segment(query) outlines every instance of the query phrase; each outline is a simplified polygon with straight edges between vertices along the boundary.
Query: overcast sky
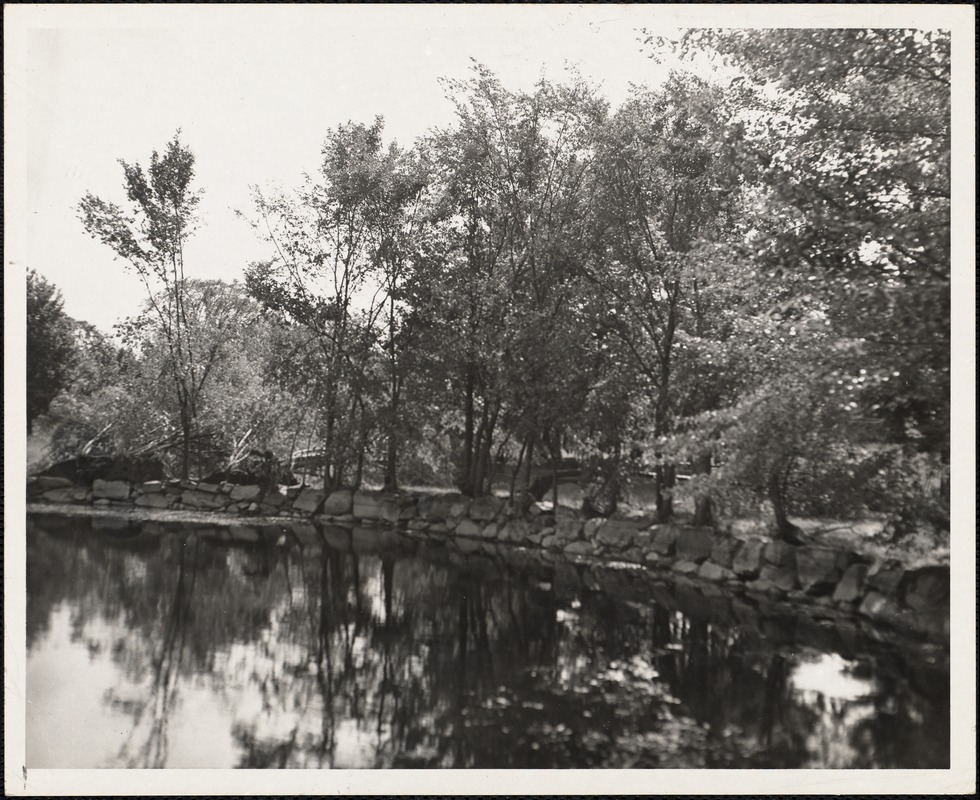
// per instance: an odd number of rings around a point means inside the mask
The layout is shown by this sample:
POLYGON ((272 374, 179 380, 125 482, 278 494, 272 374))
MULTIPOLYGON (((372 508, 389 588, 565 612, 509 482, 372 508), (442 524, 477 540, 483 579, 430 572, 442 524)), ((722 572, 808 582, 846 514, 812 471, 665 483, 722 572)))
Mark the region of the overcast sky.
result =
POLYGON ((232 212, 249 209, 250 184, 297 186, 304 171, 314 171, 327 129, 347 120, 370 122, 378 113, 385 117, 387 134, 407 145, 430 127, 451 122, 453 110, 437 78, 467 76, 471 57, 494 69, 508 87, 529 87, 542 72, 560 78, 566 62, 575 63, 615 101, 625 96, 629 81, 657 83, 666 72, 642 54, 637 29, 654 21, 649 7, 526 7, 518 9, 442 7, 324 7, 300 9, 240 8, 233 14, 208 14, 202 25, 157 17, 137 27, 45 27, 28 32, 24 100, 27 112, 27 204, 30 210, 25 253, 8 253, 61 287, 67 312, 107 329, 119 318, 135 311, 143 292, 136 276, 126 275, 107 247, 87 237, 74 210, 86 190, 122 202, 120 158, 146 163, 153 148, 161 149, 177 128, 197 158, 197 184, 206 191, 201 207, 204 226, 188 246, 188 273, 195 277, 239 278, 248 261, 266 256, 266 248, 232 212))
MULTIPOLYGON (((543 73, 558 79, 572 63, 615 104, 624 99, 630 82, 658 84, 668 72, 644 54, 638 32, 644 26, 664 33, 686 25, 801 25, 808 15, 815 24, 841 24, 845 10, 800 11, 801 7, 608 5, 430 6, 125 6, 7 6, 5 10, 7 145, 6 169, 23 183, 13 203, 24 202, 20 222, 8 214, 6 264, 34 268, 62 289, 67 313, 106 329, 140 307, 144 290, 136 277, 126 273, 108 248, 88 237, 77 218, 76 205, 86 191, 122 203, 122 171, 116 159, 146 163, 153 148, 161 149, 178 128, 197 159, 197 185, 206 191, 201 207, 204 226, 187 247, 188 276, 237 279, 249 262, 269 255, 234 209, 250 210, 250 185, 299 185, 303 171, 314 171, 326 131, 339 123, 385 116, 387 135, 407 145, 430 127, 451 122, 452 107, 437 79, 467 77, 472 58, 492 68, 509 88, 528 88, 543 73)), ((894 23, 894 12, 864 10, 864 24, 894 23)))

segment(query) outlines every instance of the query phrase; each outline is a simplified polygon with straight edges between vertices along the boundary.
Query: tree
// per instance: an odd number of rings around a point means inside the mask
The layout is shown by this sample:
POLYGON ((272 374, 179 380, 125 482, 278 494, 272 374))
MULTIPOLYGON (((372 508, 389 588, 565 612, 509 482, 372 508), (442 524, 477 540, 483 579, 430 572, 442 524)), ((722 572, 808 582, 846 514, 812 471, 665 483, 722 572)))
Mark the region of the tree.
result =
MULTIPOLYGON (((728 437, 730 465, 747 465, 760 452, 768 453, 767 480, 774 506, 787 503, 794 463, 810 473, 828 452, 842 457, 836 470, 855 476, 855 458, 869 464, 883 452, 881 445, 868 446, 867 422, 881 422, 900 467, 912 452, 930 453, 940 471, 948 470, 949 398, 949 36, 939 31, 856 30, 689 31, 680 38, 679 52, 713 51, 739 72, 729 88, 738 100, 741 128, 733 138, 744 163, 756 167, 758 207, 734 257, 752 264, 757 286, 748 293, 764 298, 763 282, 778 287, 765 314, 751 318, 772 344, 809 338, 805 332, 815 320, 821 330, 808 346, 778 355, 758 339, 743 344, 761 355, 769 351, 768 377, 729 406, 729 422, 742 434, 728 437), (751 449, 780 431, 781 448, 751 449), (857 446, 864 455, 843 457, 857 446)), ((791 531, 783 512, 775 509, 781 531, 791 531)), ((868 481, 880 471, 876 468, 863 471, 868 481)), ((649 42, 660 48, 664 42, 651 36, 649 42)), ((873 481, 866 485, 866 495, 873 495, 873 481)))
MULTIPOLYGON (((679 392, 675 376, 687 349, 681 344, 686 331, 703 323, 704 276, 699 273, 706 242, 713 245, 729 240, 735 232, 741 174, 723 135, 728 120, 726 100, 718 89, 693 78, 673 75, 661 92, 638 90, 610 121, 603 134, 600 155, 601 170, 597 185, 604 222, 603 246, 590 266, 589 276, 607 305, 603 326, 621 341, 648 395, 647 407, 655 461, 657 510, 662 521, 673 514, 672 491, 676 466, 665 459, 662 442, 671 433, 682 397, 691 398, 691 391, 679 392)), ((696 457, 704 469, 709 468, 703 456, 696 457)), ((702 510, 702 521, 707 521, 708 511, 702 510)))
POLYGON ((76 358, 76 350, 73 335, 73 320, 65 314, 60 291, 32 269, 27 275, 27 341, 26 376, 28 433, 32 432, 35 420, 46 411, 54 398, 69 383, 76 358))
POLYGON ((446 254, 430 277, 426 317, 436 322, 429 331, 461 413, 457 483, 466 494, 479 495, 490 487, 495 436, 501 444, 513 436, 522 443, 519 458, 531 467, 536 446, 546 447, 554 463, 560 457, 563 423, 585 392, 562 391, 578 372, 581 350, 575 325, 569 324, 582 293, 581 264, 594 236, 589 227, 592 217, 586 177, 591 169, 594 132, 605 116, 606 104, 580 79, 560 86, 541 80, 532 92, 509 92, 487 68, 477 65, 470 81, 448 82, 458 111, 454 127, 434 132, 428 143, 436 169, 446 254))
POLYGON ((201 363, 198 347, 189 330, 184 255, 184 245, 195 229, 200 193, 192 190, 195 157, 180 141, 178 131, 161 155, 154 149, 146 172, 139 164, 122 161, 125 191, 131 206, 130 215, 117 205, 87 193, 80 204, 80 218, 87 232, 111 248, 141 279, 146 289, 149 304, 163 334, 168 382, 177 402, 182 443, 181 474, 185 479, 189 475, 192 438, 201 394, 209 374, 209 368, 201 363))

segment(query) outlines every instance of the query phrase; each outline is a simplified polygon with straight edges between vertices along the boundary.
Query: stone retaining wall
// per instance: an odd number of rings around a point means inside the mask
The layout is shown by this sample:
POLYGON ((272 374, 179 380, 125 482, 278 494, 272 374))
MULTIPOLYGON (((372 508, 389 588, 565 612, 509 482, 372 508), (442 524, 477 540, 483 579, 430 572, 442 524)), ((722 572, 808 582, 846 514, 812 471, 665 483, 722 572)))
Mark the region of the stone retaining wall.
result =
POLYGON ((539 548, 577 559, 633 563, 698 581, 727 586, 733 591, 834 607, 936 638, 949 637, 949 568, 935 565, 908 571, 898 560, 878 560, 837 548, 793 545, 761 537, 674 524, 651 524, 650 520, 614 517, 585 519, 578 511, 560 505, 555 511, 536 504, 525 514, 514 513, 503 500, 493 497, 468 498, 457 494, 420 495, 341 490, 328 494, 307 486, 264 491, 258 486, 175 481, 135 483, 97 480, 90 486, 75 485, 65 478, 37 477, 28 480, 28 501, 54 505, 74 504, 123 510, 190 510, 253 517, 304 520, 334 525, 391 526, 420 538, 480 541, 539 548))

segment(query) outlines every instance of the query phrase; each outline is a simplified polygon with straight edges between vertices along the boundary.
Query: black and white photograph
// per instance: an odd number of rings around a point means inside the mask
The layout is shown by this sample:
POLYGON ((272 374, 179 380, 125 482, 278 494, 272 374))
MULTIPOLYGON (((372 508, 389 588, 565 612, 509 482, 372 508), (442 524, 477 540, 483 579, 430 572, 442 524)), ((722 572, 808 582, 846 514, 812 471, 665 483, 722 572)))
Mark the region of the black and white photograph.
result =
POLYGON ((10 795, 127 793, 746 793, 973 793, 976 789, 975 7, 967 5, 189 5, 6 5, 4 9, 5 641, 5 792, 10 795))

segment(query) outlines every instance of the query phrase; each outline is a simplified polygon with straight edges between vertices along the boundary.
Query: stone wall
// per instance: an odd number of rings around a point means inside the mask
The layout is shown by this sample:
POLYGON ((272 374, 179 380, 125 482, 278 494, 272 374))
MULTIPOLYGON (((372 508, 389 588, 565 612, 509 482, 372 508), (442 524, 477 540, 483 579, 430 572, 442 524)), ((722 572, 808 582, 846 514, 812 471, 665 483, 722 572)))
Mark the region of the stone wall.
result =
POLYGON ((95 480, 91 486, 76 485, 66 478, 39 477, 28 480, 28 501, 44 505, 83 505, 123 511, 144 510, 151 512, 174 510, 217 513, 265 519, 308 521, 332 525, 392 527, 424 539, 450 539, 464 546, 467 541, 533 547, 574 559, 635 564, 700 582, 724 586, 732 591, 836 608, 936 638, 949 637, 949 569, 939 565, 910 570, 896 560, 878 560, 837 548, 793 545, 757 536, 675 524, 651 524, 650 520, 614 517, 585 519, 579 512, 561 505, 554 511, 536 503, 525 513, 514 513, 503 500, 493 497, 469 498, 456 494, 417 495, 345 490, 326 494, 308 486, 264 491, 258 486, 177 481, 131 482, 95 480))

